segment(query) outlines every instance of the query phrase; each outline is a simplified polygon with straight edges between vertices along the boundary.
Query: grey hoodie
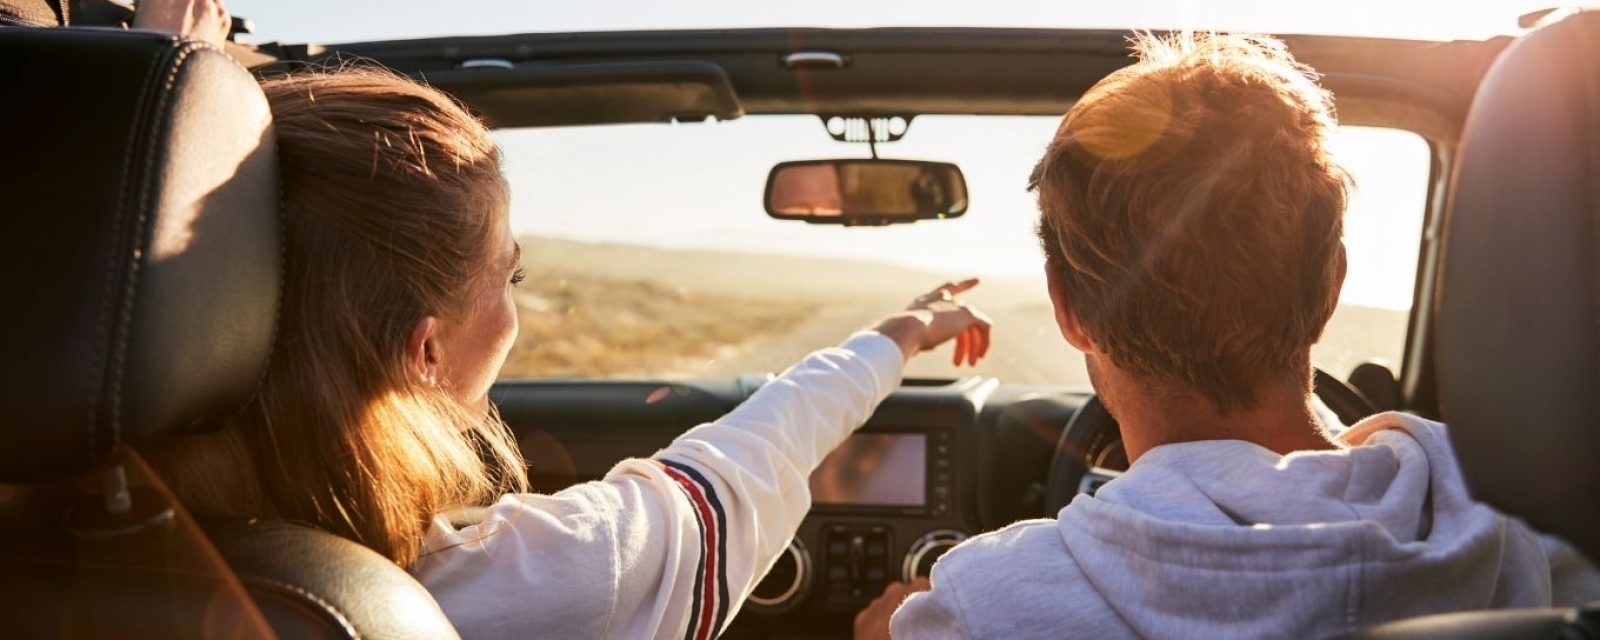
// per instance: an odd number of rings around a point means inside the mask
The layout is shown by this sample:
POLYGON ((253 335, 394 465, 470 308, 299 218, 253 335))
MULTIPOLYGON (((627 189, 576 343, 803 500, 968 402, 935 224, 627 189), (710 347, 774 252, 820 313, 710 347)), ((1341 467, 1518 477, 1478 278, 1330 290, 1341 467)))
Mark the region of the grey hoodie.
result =
POLYGON ((1345 449, 1279 455, 1244 440, 1206 441, 1166 445, 1147 451, 1125 475, 1105 485, 1094 498, 1080 495, 1053 520, 1026 521, 973 539, 948 553, 934 568, 932 591, 911 597, 892 618, 895 638, 1192 637, 1196 638, 1329 637, 1393 619, 1457 610, 1541 606, 1600 598, 1600 578, 1564 545, 1550 541, 1468 496, 1442 425, 1392 412, 1370 418, 1338 436, 1345 449))

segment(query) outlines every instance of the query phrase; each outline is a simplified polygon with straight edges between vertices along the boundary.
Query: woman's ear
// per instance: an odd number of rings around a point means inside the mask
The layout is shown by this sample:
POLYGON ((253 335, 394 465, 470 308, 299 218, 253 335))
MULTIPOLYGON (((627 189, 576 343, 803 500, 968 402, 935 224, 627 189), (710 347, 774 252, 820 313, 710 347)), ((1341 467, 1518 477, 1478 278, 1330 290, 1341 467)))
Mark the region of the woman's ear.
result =
POLYGON ((1095 346, 1084 331, 1069 303, 1068 296, 1054 264, 1047 260, 1045 267, 1047 287, 1054 312, 1055 319, 1062 336, 1071 346, 1085 353, 1097 353, 1095 346))
POLYGON ((412 376, 420 383, 431 386, 437 384, 437 374, 439 359, 439 322, 436 317, 429 315, 421 318, 413 329, 407 343, 407 360, 412 376))

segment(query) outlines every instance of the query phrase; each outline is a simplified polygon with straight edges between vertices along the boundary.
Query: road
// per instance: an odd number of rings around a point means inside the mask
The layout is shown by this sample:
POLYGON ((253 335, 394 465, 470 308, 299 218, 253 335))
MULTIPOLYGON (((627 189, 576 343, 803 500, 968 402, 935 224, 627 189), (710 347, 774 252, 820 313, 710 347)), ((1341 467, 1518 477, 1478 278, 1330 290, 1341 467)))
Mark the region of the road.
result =
MULTIPOLYGON (((1081 354, 1067 345, 1058 332, 1046 302, 1028 302, 1025 295, 1003 290, 986 294, 975 291, 970 300, 996 321, 990 354, 977 368, 951 366, 952 346, 919 356, 908 367, 907 377, 947 378, 975 374, 994 376, 1011 383, 1091 387, 1081 354)), ((724 377, 746 373, 780 371, 817 348, 838 343, 853 332, 867 326, 895 307, 891 305, 837 302, 787 334, 761 338, 733 347, 705 362, 689 363, 683 372, 690 377, 724 377)), ((1388 362, 1398 362, 1405 335, 1405 312, 1341 306, 1312 353, 1315 364, 1343 378, 1356 364, 1375 357, 1388 362)))
MULTIPOLYGON (((835 344, 945 279, 970 274, 937 274, 867 261, 678 250, 622 245, 591 244, 548 238, 523 237, 524 261, 547 270, 568 270, 623 281, 649 281, 674 290, 692 290, 734 297, 755 306, 774 299, 809 301, 817 307, 814 316, 782 334, 760 336, 647 376, 723 378, 740 374, 781 371, 814 349, 835 344)), ((987 277, 983 283, 963 297, 995 319, 994 343, 988 358, 975 369, 950 366, 950 346, 915 359, 908 368, 908 376, 945 378, 976 373, 1015 383, 1089 387, 1082 357, 1058 335, 1041 278, 987 277)), ((1314 363, 1342 377, 1355 365, 1372 357, 1398 363, 1404 344, 1408 311, 1340 306, 1312 354, 1314 363)))
MULTIPOLYGON (((996 321, 990 353, 976 368, 951 366, 952 346, 948 345, 934 352, 921 355, 908 366, 908 377, 945 378, 976 374, 992 376, 1014 383, 1059 385, 1088 388, 1089 384, 1081 354, 1070 348, 1058 334, 1047 308, 1041 305, 1004 304, 996 306, 973 301, 996 321)), ((746 373, 780 371, 815 349, 838 343, 853 332, 869 325, 887 311, 871 304, 831 306, 789 333, 754 340, 730 349, 703 363, 691 363, 687 372, 696 377, 726 377, 746 373)))

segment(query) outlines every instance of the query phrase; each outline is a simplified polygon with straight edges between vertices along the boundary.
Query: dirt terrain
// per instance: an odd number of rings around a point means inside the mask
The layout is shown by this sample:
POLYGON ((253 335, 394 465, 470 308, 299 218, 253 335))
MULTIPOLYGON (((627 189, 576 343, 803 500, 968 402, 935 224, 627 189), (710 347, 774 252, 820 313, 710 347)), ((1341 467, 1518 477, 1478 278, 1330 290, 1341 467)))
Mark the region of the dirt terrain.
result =
MULTIPOLYGON (((529 278, 516 292, 522 333, 503 377, 665 377, 718 378, 747 373, 780 371, 811 350, 834 344, 923 291, 962 274, 936 274, 874 262, 667 249, 526 237, 522 241, 529 278)), ((1059 339, 1040 281, 991 278, 967 297, 997 321, 990 357, 974 371, 1012 382, 1089 387, 1081 355, 1059 339)), ((1319 365, 1340 376, 1373 354, 1398 363, 1405 330, 1405 312, 1347 306, 1339 310, 1313 355, 1319 365)), ((974 373, 973 369, 951 367, 949 347, 914 360, 907 374, 914 377, 949 377, 974 373)))

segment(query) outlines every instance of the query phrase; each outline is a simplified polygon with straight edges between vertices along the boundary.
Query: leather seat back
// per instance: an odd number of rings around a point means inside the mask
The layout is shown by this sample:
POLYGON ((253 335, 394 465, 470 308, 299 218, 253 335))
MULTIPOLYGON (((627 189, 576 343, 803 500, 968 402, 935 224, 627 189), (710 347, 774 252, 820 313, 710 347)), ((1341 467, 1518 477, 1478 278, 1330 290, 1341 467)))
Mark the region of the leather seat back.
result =
POLYGON ((1446 226, 1443 267, 1437 304, 1437 358, 1441 409, 1474 496, 1569 540, 1592 558, 1600 558, 1600 325, 1600 13, 1583 12, 1544 27, 1515 41, 1491 67, 1477 94, 1465 126, 1446 226))
POLYGON ((357 638, 395 640, 448 640, 459 637, 429 592, 406 572, 376 552, 352 541, 296 524, 268 521, 206 523, 206 530, 274 630, 283 638, 357 638))
POLYGON ((0 82, 9 97, 0 106, 7 133, 0 141, 0 192, 12 238, 0 255, 0 284, 10 308, 0 340, 0 401, 9 419, 0 432, 0 482, 27 482, 64 477, 101 468, 121 444, 139 444, 236 411, 250 399, 265 372, 273 341, 281 276, 276 161, 267 102, 250 76, 231 59, 211 47, 155 34, 98 30, 8 28, 0 33, 0 82))
POLYGON ((8 127, 0 142, 0 203, 10 234, 0 257, 0 285, 9 309, 0 322, 0 403, 7 415, 0 431, 0 566, 0 615, 8 633, 28 637, 194 637, 219 632, 266 638, 272 633, 214 549, 129 454, 130 448, 244 407, 266 370, 276 319, 281 255, 276 190, 276 162, 268 108, 251 78, 228 57, 206 46, 156 34, 0 27, 0 120, 8 127))
POLYGON ((9 231, 0 259, 0 289, 7 304, 0 327, 0 508, 0 636, 99 638, 454 638, 454 631, 426 590, 397 565, 358 544, 314 529, 282 523, 230 523, 203 533, 142 463, 132 448, 191 429, 202 429, 248 405, 265 375, 273 347, 282 282, 283 251, 275 145, 268 105, 253 77, 222 51, 170 36, 114 30, 0 27, 0 123, 0 213, 9 231))
MULTIPOLYGON (((1571 542, 1593 559, 1600 559, 1600 313, 1600 13, 1580 13, 1520 37, 1494 63, 1477 92, 1464 129, 1448 214, 1437 313, 1436 349, 1442 412, 1473 495, 1571 542)), ((1600 638, 1600 602, 1585 607, 1449 613, 1380 625, 1352 637, 1369 639, 1500 638, 1600 638)))

